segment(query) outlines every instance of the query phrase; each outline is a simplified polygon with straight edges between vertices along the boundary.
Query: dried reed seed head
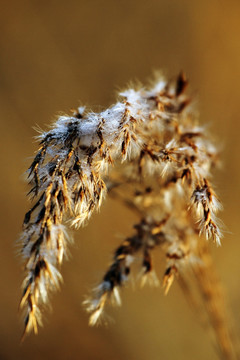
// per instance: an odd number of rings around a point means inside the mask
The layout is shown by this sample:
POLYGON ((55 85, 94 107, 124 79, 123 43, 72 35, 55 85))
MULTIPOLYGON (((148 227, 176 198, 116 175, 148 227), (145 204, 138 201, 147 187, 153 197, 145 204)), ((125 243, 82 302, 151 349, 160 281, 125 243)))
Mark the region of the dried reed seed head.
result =
POLYGON ((96 324, 108 299, 113 298, 120 305, 119 289, 130 277, 131 265, 138 253, 142 256, 141 276, 143 285, 147 279, 156 285, 158 281, 153 269, 152 252, 156 247, 161 247, 166 252, 166 269, 163 282, 167 293, 175 276, 189 260, 196 258, 198 243, 197 232, 204 234, 206 238, 213 237, 219 245, 221 235, 215 215, 220 206, 209 182, 211 168, 216 164, 217 152, 203 128, 199 126, 187 107, 191 99, 184 93, 188 83, 182 72, 174 83, 160 79, 149 89, 143 88, 139 90, 130 89, 120 93, 122 100, 100 113, 87 112, 81 107, 70 116, 60 116, 50 130, 39 135, 40 147, 28 171, 29 181, 31 188, 29 193, 36 202, 25 215, 21 240, 26 274, 20 307, 26 309, 25 332, 36 331, 41 321, 40 307, 48 301, 48 291, 58 288, 61 278, 58 268, 67 250, 68 237, 66 231, 66 222, 78 228, 89 219, 94 210, 99 208, 106 193, 120 201, 138 214, 140 221, 135 227, 135 234, 125 240, 115 252, 112 263, 99 286, 94 292, 94 296, 84 303, 91 314, 90 325, 96 324), (193 217, 193 211, 198 213, 198 226, 193 217))

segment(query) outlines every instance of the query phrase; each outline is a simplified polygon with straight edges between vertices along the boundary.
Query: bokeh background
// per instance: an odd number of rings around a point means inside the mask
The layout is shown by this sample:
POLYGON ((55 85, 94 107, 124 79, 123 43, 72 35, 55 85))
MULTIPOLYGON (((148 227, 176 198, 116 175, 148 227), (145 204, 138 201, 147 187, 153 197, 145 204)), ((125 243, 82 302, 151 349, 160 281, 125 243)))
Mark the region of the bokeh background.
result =
MULTIPOLYGON (((168 296, 164 298, 162 289, 139 289, 130 285, 122 293, 123 307, 116 309, 107 309, 115 321, 107 327, 88 328, 88 317, 81 305, 84 297, 101 278, 111 258, 112 251, 123 237, 130 234, 134 217, 112 201, 105 202, 100 214, 95 215, 90 222, 89 226, 74 233, 75 243, 71 249, 71 259, 62 266, 64 282, 60 292, 52 296, 52 311, 45 311, 44 326, 37 337, 32 335, 20 345, 22 326, 17 310, 23 276, 20 261, 16 254, 15 241, 19 235, 24 214, 29 206, 26 199, 27 188, 23 175, 37 146, 33 139, 35 126, 46 127, 58 111, 67 111, 84 103, 97 111, 114 102, 116 90, 124 88, 129 82, 137 79, 143 82, 151 76, 153 70, 160 69, 168 77, 176 76, 181 69, 187 73, 202 123, 209 124, 211 132, 215 133, 222 150, 222 169, 216 173, 214 181, 224 206, 222 217, 226 230, 223 246, 217 249, 213 246, 213 254, 218 272, 223 284, 229 306, 235 320, 237 333, 240 333, 239 319, 240 286, 239 236, 240 118, 240 2, 217 0, 117 0, 36 0, 6 1, 2 0, 0 16, 0 65, 1 181, 0 192, 1 202, 0 283, 1 287, 0 304, 0 360, 37 359, 116 359, 151 359, 217 359, 213 340, 206 327, 201 326, 189 308, 177 284, 174 284, 168 296)), ((156 258, 156 263, 162 262, 161 258, 156 258)))

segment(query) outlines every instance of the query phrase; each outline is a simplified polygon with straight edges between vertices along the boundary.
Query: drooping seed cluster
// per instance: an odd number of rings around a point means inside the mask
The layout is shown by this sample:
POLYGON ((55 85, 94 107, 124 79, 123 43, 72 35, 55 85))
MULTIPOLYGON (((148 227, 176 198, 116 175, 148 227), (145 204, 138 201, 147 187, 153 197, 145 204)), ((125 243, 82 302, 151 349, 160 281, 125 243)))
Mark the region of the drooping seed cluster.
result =
POLYGON ((187 82, 182 73, 174 83, 160 79, 149 89, 130 90, 120 93, 121 100, 105 111, 98 113, 86 113, 84 108, 80 108, 71 116, 61 116, 48 132, 44 132, 39 136, 40 147, 28 171, 31 187, 30 194, 35 201, 34 205, 25 215, 21 240, 21 252, 25 262, 25 278, 20 306, 25 312, 25 332, 36 331, 41 322, 40 307, 47 303, 49 292, 57 288, 61 280, 59 267, 67 250, 68 240, 66 224, 70 220, 71 225, 78 227, 88 220, 95 209, 99 208, 106 193, 122 201, 139 215, 139 222, 135 227, 135 234, 125 240, 115 252, 112 263, 99 286, 94 292, 94 296, 84 303, 91 314, 90 323, 95 324, 100 317, 107 299, 113 296, 120 304, 119 287, 125 283, 130 275, 131 265, 136 255, 142 253, 142 284, 148 280, 157 283, 152 264, 152 251, 158 247, 164 249, 166 256, 166 269, 163 282, 166 294, 174 278, 186 264, 196 261, 198 244, 202 241, 198 234, 202 234, 220 244, 221 233, 216 220, 216 212, 220 207, 216 196, 210 184, 211 170, 216 163, 218 155, 204 128, 199 126, 189 107, 190 99, 185 93, 187 82))

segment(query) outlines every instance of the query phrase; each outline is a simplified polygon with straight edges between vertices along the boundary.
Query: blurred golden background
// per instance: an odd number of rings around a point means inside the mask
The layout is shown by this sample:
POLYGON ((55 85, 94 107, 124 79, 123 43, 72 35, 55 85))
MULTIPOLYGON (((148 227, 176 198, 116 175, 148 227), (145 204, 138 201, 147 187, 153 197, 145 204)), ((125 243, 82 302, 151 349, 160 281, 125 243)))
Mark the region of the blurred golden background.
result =
MULTIPOLYGON (((215 176, 216 189, 224 205, 224 212, 220 215, 227 228, 221 249, 212 246, 217 269, 224 286, 229 306, 235 320, 237 330, 240 335, 239 314, 240 291, 239 230, 240 122, 239 118, 240 106, 240 1, 206 0, 197 1, 185 0, 117 0, 41 0, 1 1, 0 26, 0 63, 1 173, 1 242, 0 281, 1 286, 0 360, 37 359, 128 359, 149 360, 164 359, 217 359, 214 342, 207 329, 201 326, 187 304, 177 284, 174 284, 168 296, 164 298, 162 289, 134 288, 130 285, 122 291, 123 307, 106 309, 115 320, 106 327, 88 328, 88 318, 81 306, 84 297, 101 278, 109 262, 113 250, 124 236, 130 235, 135 218, 112 201, 105 202, 100 213, 91 218, 89 226, 74 233, 75 243, 71 249, 71 260, 65 262, 62 269, 64 281, 61 291, 53 295, 51 301, 53 310, 44 312, 44 326, 37 337, 32 335, 20 344, 22 325, 17 312, 21 292, 20 288, 23 277, 20 260, 16 255, 15 241, 19 236, 23 217, 29 206, 26 199, 27 188, 23 176, 37 147, 33 139, 36 133, 33 127, 38 126, 45 129, 58 111, 66 111, 85 103, 97 111, 114 102, 116 90, 137 79, 143 82, 151 76, 153 70, 160 69, 168 77, 176 76, 181 69, 186 72, 202 123, 207 124, 219 140, 222 151, 223 167, 215 176)), ((163 260, 156 257, 157 263, 163 260)))

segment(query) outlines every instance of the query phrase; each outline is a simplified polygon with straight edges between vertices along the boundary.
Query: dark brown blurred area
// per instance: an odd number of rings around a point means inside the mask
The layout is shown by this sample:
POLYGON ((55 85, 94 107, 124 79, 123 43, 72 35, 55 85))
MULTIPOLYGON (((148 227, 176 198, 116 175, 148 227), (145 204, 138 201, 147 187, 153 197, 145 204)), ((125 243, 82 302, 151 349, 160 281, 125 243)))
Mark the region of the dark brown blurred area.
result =
MULTIPOLYGON (((20 288, 23 276, 20 260, 16 255, 15 242, 19 235, 24 214, 30 206, 26 199, 27 188, 23 176, 37 147, 33 139, 36 134, 34 127, 38 126, 45 129, 58 111, 68 112, 72 108, 85 104, 96 111, 115 102, 115 90, 124 88, 131 81, 146 81, 155 69, 161 69, 166 76, 176 76, 181 69, 186 72, 201 120, 217 137, 222 153, 222 169, 214 174, 214 182, 224 206, 221 217, 225 225, 225 237, 221 248, 212 247, 216 266, 224 287, 228 303, 239 334, 240 270, 239 253, 240 249, 239 212, 240 100, 240 1, 206 0, 199 1, 155 0, 103 0, 16 1, 1 1, 0 26, 0 79, 1 147, 1 244, 0 281, 1 287, 0 360, 31 359, 136 359, 140 360, 171 359, 217 359, 213 338, 207 328, 201 326, 187 304, 177 284, 174 284, 168 296, 164 297, 162 289, 140 289, 130 285, 122 291, 123 307, 106 310, 115 320, 106 327, 88 328, 88 318, 81 306, 84 297, 101 278, 115 248, 123 237, 131 234, 134 217, 112 201, 107 201, 103 206, 102 211, 91 219, 89 226, 74 233, 75 243, 71 248, 70 261, 65 261, 62 269, 64 281, 61 291, 51 297, 52 311, 44 311, 44 326, 37 337, 32 335, 20 344, 21 331, 23 327, 17 311, 21 292, 20 288)), ((156 256, 155 263, 165 260, 156 256)))

